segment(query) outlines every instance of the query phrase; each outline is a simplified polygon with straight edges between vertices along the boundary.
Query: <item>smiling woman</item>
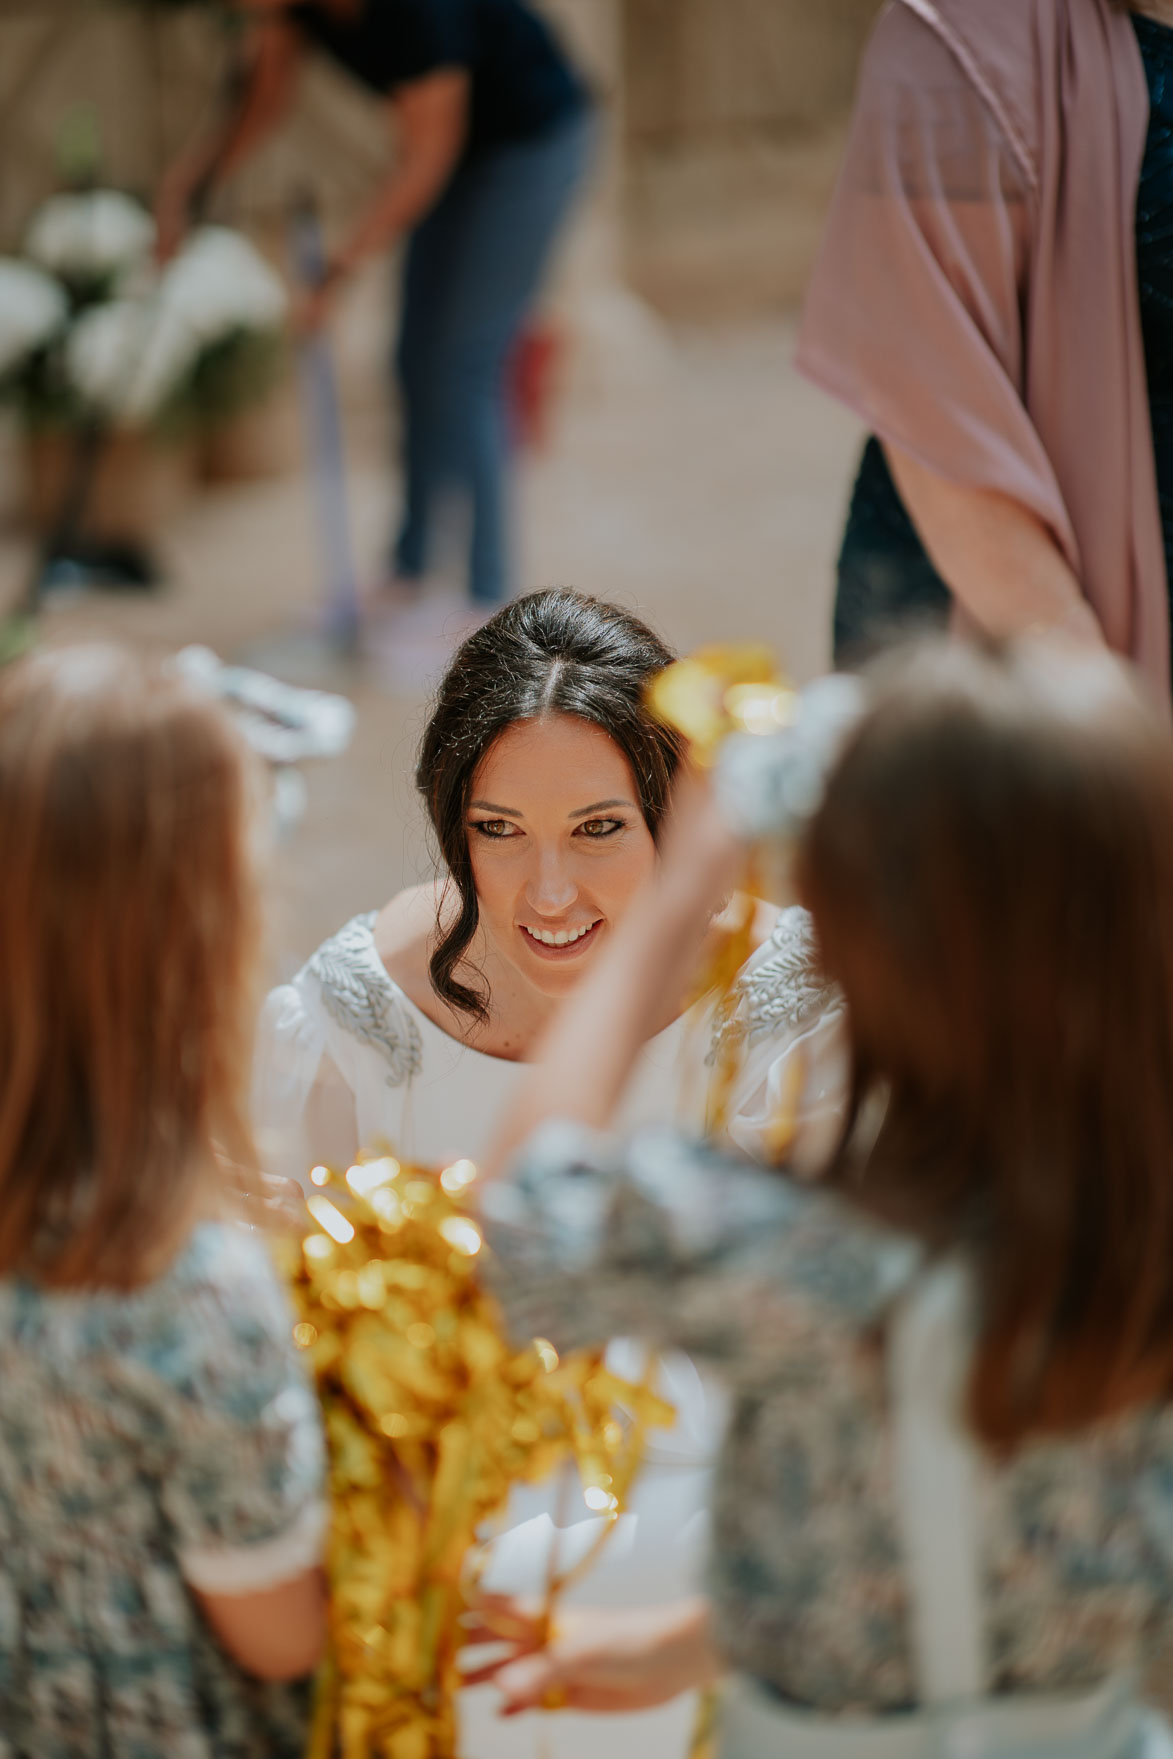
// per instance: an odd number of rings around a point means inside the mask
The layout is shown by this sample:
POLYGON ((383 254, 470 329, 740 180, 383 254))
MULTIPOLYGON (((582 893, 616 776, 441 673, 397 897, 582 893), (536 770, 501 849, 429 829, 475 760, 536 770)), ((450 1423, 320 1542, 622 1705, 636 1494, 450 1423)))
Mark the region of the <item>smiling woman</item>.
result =
MULTIPOLYGON (((280 1169, 302 1179, 315 1160, 344 1161, 379 1139, 426 1163, 477 1156, 557 1005, 568 994, 656 869, 656 841, 681 753, 678 737, 644 707, 648 682, 675 657, 651 629, 625 610, 569 591, 547 591, 511 603, 463 645, 442 682, 422 741, 416 779, 438 847, 438 878, 345 925, 266 1006, 257 1078, 257 1119, 280 1169)), ((753 1042, 732 1131, 750 1148, 797 1045, 807 1059, 806 1014, 822 997, 810 976, 806 916, 762 906, 756 926, 761 949, 743 977, 744 1010, 751 1019, 753 1042)), ((631 1123, 703 1122, 713 1006, 686 1007, 683 994, 666 1010, 645 1050, 630 1110, 631 1123)), ((812 1109, 822 1109, 822 1083, 809 1083, 812 1109)), ((711 931, 714 951, 729 931, 718 918, 711 931)))
MULTIPOLYGON (((257 1131, 275 1169, 302 1180, 318 1159, 341 1163, 380 1139, 428 1165, 481 1157, 559 1003, 575 986, 657 868, 657 840, 680 755, 678 741, 644 708, 648 682, 675 657, 649 628, 625 610, 569 591, 550 591, 514 601, 463 644, 441 686, 421 747, 416 777, 439 850, 439 878, 344 926, 265 1007, 256 1084, 257 1131)), ((760 909, 759 946, 740 979, 739 1023, 745 1033, 744 1069, 731 1106, 730 1136, 753 1153, 768 1140, 768 1120, 802 1080, 802 1137, 813 1157, 839 1117, 838 996, 816 973, 806 912, 760 909)), ((634 1545, 626 1559, 608 1558, 608 1601, 684 1593, 690 1584, 690 1548, 681 1536, 701 1508, 720 1423, 711 1397, 687 1358, 669 1362, 667 1393, 678 1408, 677 1426, 656 1450, 673 1455, 666 1468, 647 1471, 637 1498, 634 1545)), ((669 1001, 638 1058, 624 1114, 626 1126, 677 1124, 699 1130, 704 1121, 715 1021, 712 997, 688 1007, 683 992, 669 1001)), ((688 1711, 680 1704, 637 1726, 667 1756, 683 1747, 688 1711)), ((507 1750, 509 1725, 480 1714, 464 1745, 483 1759, 507 1750)), ((493 1578, 501 1588, 540 1587, 540 1571, 493 1578)), ((719 917, 709 930, 714 951, 728 932, 719 917)))

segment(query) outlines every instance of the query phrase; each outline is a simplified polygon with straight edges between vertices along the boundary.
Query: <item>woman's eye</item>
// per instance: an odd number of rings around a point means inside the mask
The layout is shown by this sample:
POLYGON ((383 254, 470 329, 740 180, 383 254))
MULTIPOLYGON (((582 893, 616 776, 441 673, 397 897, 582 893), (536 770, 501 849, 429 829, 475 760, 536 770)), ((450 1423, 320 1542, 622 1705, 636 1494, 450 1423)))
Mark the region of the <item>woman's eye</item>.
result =
POLYGON ((493 820, 491 821, 471 821, 471 828, 479 834, 485 837, 497 840, 504 840, 517 834, 517 828, 511 821, 503 820, 493 820))
POLYGON ((611 836, 625 827, 625 821, 612 818, 601 818, 586 821, 578 827, 580 833, 593 840, 600 840, 611 836))

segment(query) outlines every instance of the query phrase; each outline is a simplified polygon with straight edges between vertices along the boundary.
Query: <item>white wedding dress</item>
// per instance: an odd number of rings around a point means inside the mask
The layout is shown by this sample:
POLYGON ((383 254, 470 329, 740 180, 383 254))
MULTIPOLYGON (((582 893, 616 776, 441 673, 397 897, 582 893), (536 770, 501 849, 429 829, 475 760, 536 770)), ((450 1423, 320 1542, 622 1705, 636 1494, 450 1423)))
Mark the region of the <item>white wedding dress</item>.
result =
MULTIPOLYGON (((391 979, 374 945, 373 913, 355 918, 321 946, 291 982, 272 991, 263 1010, 254 1087, 254 1118, 265 1164, 304 1183, 317 1160, 342 1161, 360 1149, 387 1145, 403 1156, 434 1167, 483 1154, 526 1066, 486 1055, 454 1039, 423 1014, 391 979)), ((771 1117, 800 1091, 795 1157, 814 1169, 834 1144, 845 1089, 841 999, 813 969, 810 924, 804 911, 788 909, 741 973, 732 1028, 742 1039, 739 1074, 730 1106, 729 1137, 751 1156, 765 1147, 771 1117)), ((661 1389, 678 1410, 675 1428, 656 1435, 631 1505, 592 1573, 571 1595, 572 1603, 619 1606, 669 1602, 698 1590, 703 1557, 709 1477, 726 1418, 723 1392, 685 1356, 673 1355, 661 1364, 661 1389)), ((489 1688, 463 1694, 462 1759, 502 1759, 540 1750, 554 1759, 596 1759, 601 1740, 660 1759, 678 1759, 686 1752, 695 1706, 690 1697, 653 1712, 603 1719, 567 1713, 503 1723, 496 1715, 496 1693, 489 1688)), ((702 1129, 714 1041, 714 1009, 701 1003, 645 1045, 617 1125, 624 1132, 655 1123, 702 1129)), ((488 1587, 509 1593, 540 1593, 552 1542, 561 1563, 572 1560, 598 1530, 577 1489, 548 1484, 515 1492, 485 1580, 488 1587), (567 1522, 555 1538, 555 1518, 567 1522)), ((639 1375, 642 1359, 637 1347, 618 1339, 608 1357, 618 1372, 639 1375)))

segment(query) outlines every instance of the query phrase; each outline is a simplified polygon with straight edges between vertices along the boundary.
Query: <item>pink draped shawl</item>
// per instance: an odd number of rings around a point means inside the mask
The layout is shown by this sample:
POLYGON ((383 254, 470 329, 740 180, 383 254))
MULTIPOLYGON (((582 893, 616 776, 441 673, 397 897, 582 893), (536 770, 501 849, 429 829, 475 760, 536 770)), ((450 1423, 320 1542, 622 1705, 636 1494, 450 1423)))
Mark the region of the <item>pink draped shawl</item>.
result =
POLYGON ((951 480, 1011 495, 1045 522, 1079 579, 1112 648, 1132 658, 1166 701, 1170 691, 1168 586, 1159 512, 1137 285, 1134 209, 1150 111, 1144 68, 1130 19, 1107 0, 888 0, 866 53, 846 157, 807 299, 797 361, 806 374, 855 409, 870 429, 951 480))

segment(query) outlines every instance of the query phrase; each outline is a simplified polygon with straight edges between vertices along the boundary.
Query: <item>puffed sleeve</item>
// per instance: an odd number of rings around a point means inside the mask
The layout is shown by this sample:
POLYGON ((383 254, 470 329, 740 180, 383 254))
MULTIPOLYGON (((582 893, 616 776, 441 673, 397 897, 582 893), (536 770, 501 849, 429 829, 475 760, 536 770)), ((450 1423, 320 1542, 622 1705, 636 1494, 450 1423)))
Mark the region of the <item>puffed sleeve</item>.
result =
POLYGON ((326 1517, 324 1444, 317 1402, 292 1338, 293 1317, 264 1250, 242 1229, 202 1229, 203 1265, 159 1352, 156 1371, 166 1388, 162 1416, 166 1439, 162 1503, 181 1570, 191 1587, 210 1594, 243 1595, 289 1580, 322 1561, 326 1517))
POLYGON ((332 1054, 332 1043, 322 1011, 312 992, 313 980, 304 973, 269 993, 261 1012, 255 1046, 252 1091, 252 1119, 261 1158, 267 1170, 305 1185, 311 1168, 317 1161, 346 1165, 359 1149, 355 1093, 332 1054))
POLYGON ((857 412, 869 429, 951 481, 1006 494, 1034 512, 1053 532, 1073 565, 1079 565, 1076 541, 1053 468, 1026 406, 1023 307, 1035 222, 1035 193, 1019 151, 960 60, 910 5, 893 4, 883 10, 865 55, 845 158, 806 299, 797 357, 801 370, 857 412))
POLYGON ((619 1334, 637 1337, 661 1348, 680 1348, 741 1380, 772 1374, 788 1350, 808 1351, 828 1326, 866 1324, 912 1271, 917 1249, 779 1173, 720 1155, 704 1144, 667 1130, 646 1131, 624 1142, 555 1122, 538 1131, 510 1180, 490 1186, 482 1193, 482 1212, 492 1255, 489 1273, 516 1337, 546 1336, 559 1348, 587 1347, 619 1334))
POLYGON ((736 1147, 754 1159, 775 1165, 784 1153, 791 1171, 810 1178, 823 1169, 838 1143, 844 1117, 849 1077, 843 993, 820 972, 812 920, 804 908, 783 909, 770 937, 744 967, 734 991, 731 1008, 717 1029, 715 1048, 727 1033, 736 1038, 739 1066, 725 1132, 736 1147))
POLYGON ((305 1159, 304 1123, 307 1105, 322 1064, 326 1046, 325 1029, 320 1010, 312 1006, 302 978, 274 988, 266 998, 259 1017, 254 1052, 251 1111, 262 1157, 272 1170, 298 1175, 285 1164, 292 1159, 300 1168, 305 1159))

